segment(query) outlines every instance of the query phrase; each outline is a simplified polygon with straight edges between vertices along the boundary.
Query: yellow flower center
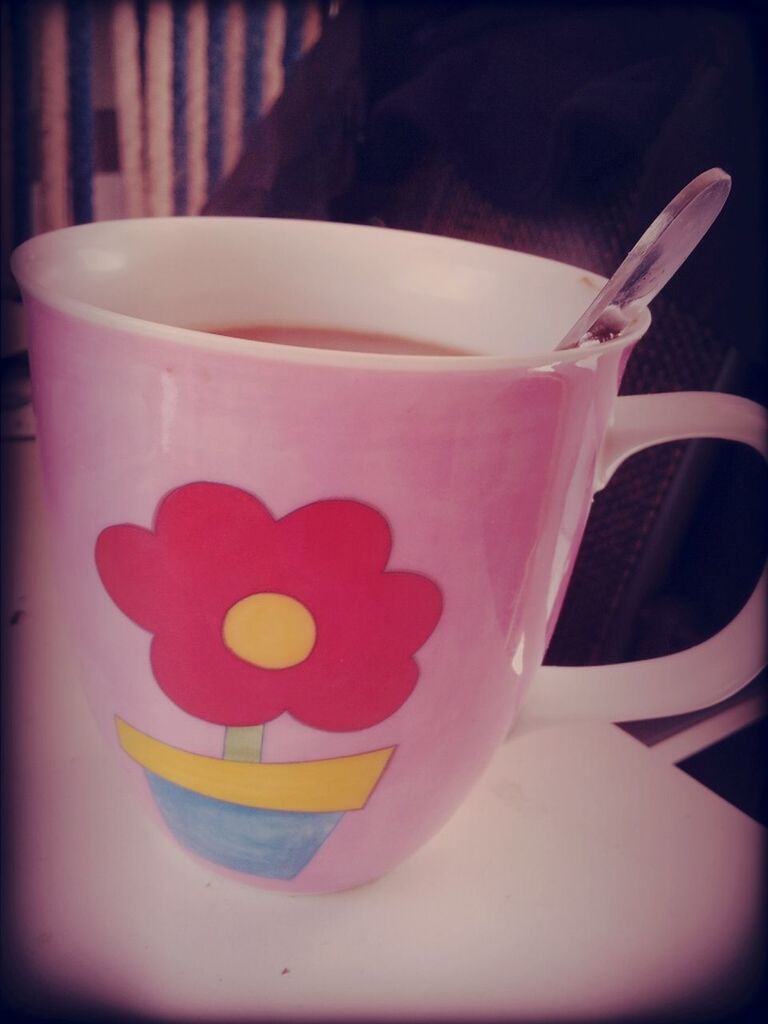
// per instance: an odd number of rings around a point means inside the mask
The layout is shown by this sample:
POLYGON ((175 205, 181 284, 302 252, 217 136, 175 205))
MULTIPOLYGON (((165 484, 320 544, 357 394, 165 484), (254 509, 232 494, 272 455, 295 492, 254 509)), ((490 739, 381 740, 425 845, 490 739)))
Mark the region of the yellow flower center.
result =
POLYGON ((314 647, 316 636, 315 620, 309 610, 295 598, 280 593, 256 593, 241 599, 227 611, 222 630, 224 643, 237 656, 261 668, 280 669, 297 665, 306 659, 314 647))

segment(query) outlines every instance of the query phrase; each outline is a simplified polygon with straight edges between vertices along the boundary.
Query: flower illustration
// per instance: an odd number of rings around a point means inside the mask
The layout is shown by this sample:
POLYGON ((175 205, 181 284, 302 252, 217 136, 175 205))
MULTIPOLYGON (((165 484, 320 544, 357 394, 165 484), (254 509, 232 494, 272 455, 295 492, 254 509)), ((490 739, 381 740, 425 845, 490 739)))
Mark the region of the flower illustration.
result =
POLYGON ((241 727, 265 724, 286 711, 307 725, 331 731, 361 730, 386 719, 404 703, 416 684, 419 670, 413 656, 435 629, 443 608, 440 590, 432 580, 415 573, 386 570, 392 539, 386 519, 374 508, 353 500, 325 500, 306 505, 276 521, 258 498, 233 486, 199 481, 171 491, 158 506, 153 530, 130 524, 109 526, 98 536, 95 553, 98 572, 109 595, 123 613, 152 635, 151 664, 157 682, 170 699, 193 716, 221 725, 241 727))

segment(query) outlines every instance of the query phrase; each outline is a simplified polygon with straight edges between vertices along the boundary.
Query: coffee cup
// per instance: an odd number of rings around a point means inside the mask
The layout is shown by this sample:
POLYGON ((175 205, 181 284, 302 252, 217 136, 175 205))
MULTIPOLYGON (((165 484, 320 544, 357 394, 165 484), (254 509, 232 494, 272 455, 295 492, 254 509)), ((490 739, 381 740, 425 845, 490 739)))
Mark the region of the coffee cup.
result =
POLYGON ((603 284, 579 267, 474 243, 372 227, 273 219, 196 217, 94 223, 40 235, 18 248, 12 262, 25 304, 36 418, 57 577, 77 649, 85 693, 101 731, 157 822, 196 857, 255 885, 292 893, 333 891, 362 884, 387 872, 429 839, 460 805, 505 737, 520 724, 566 717, 620 721, 681 713, 718 702, 749 682, 766 663, 761 621, 766 574, 742 610, 724 630, 695 648, 646 662, 586 668, 542 668, 594 495, 623 460, 645 447, 682 438, 719 437, 742 442, 765 454, 765 410, 737 396, 701 392, 617 397, 625 362, 651 322, 643 309, 615 340, 564 352, 554 346, 603 284))

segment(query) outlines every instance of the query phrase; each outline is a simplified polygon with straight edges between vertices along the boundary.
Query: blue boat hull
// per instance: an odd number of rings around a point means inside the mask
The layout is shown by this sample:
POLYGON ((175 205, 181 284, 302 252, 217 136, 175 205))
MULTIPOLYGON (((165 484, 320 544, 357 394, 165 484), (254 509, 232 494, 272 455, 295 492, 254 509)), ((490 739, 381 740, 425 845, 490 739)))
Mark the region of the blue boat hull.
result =
POLYGON ((273 810, 249 807, 205 796, 177 785, 147 770, 146 775, 155 799, 166 823, 179 842, 196 854, 229 869, 266 878, 289 880, 295 877, 309 862, 340 820, 344 812, 306 812, 273 810))

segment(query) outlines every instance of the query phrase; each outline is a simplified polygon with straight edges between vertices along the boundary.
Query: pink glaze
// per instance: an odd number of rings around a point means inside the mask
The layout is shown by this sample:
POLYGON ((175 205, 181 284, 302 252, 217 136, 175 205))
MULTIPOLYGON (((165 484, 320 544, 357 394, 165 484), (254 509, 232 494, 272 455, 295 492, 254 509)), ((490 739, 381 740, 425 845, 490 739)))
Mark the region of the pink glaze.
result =
POLYGON ((105 527, 124 522, 150 528, 159 500, 172 489, 197 480, 230 484, 256 495, 278 519, 304 504, 340 497, 370 504, 387 518, 394 540, 387 570, 420 573, 435 581, 443 594, 443 614, 434 632, 415 656, 421 673, 414 692, 390 718, 360 732, 331 732, 310 728, 285 714, 266 725, 263 761, 298 761, 360 753, 392 745, 397 749, 364 809, 347 813, 304 870, 288 882, 240 876, 265 887, 294 892, 328 891, 358 885, 387 871, 432 836, 462 801, 512 724, 530 679, 540 665, 565 591, 592 498, 596 456, 613 404, 627 348, 610 345, 579 360, 484 365, 471 359, 459 370, 435 357, 426 371, 400 356, 394 369, 375 361, 307 362, 249 342, 237 347, 180 343, 165 330, 134 330, 126 319, 107 326, 25 294, 44 479, 63 595, 79 642, 87 696, 103 732, 148 795, 142 773, 116 745, 115 716, 170 745, 214 757, 221 757, 225 729, 187 714, 164 695, 153 677, 148 654, 151 636, 119 611, 102 586, 94 561, 94 540, 105 527))

